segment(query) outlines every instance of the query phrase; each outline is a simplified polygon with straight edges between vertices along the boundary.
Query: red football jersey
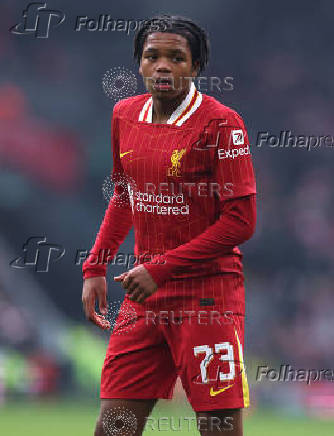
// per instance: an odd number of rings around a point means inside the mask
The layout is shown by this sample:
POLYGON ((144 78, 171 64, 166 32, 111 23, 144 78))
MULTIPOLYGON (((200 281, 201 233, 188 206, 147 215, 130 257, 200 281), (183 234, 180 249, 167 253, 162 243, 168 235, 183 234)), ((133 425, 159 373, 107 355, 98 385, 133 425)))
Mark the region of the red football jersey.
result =
MULTIPOLYGON (((103 248, 108 250, 103 257, 110 262, 133 224, 135 235, 134 255, 138 256, 138 263, 143 263, 159 286, 158 291, 146 300, 147 304, 153 301, 176 301, 188 295, 207 296, 221 296, 223 291, 220 287, 220 274, 232 273, 237 277, 242 275, 241 251, 234 245, 224 245, 222 249, 204 253, 201 248, 196 255, 196 245, 192 245, 195 254, 189 261, 185 260, 180 268, 175 268, 169 260, 180 246, 185 248, 218 220, 228 200, 255 194, 256 188, 248 138, 243 121, 236 112, 220 103, 212 97, 200 93, 192 83, 187 96, 165 124, 152 123, 152 98, 149 93, 122 100, 115 105, 112 124, 113 136, 113 177, 116 187, 98 236, 91 253, 98 254, 103 248)), ((84 277, 105 275, 105 264, 92 262, 92 256, 83 265, 84 277)), ((231 295, 231 307, 243 313, 243 296, 231 295)))

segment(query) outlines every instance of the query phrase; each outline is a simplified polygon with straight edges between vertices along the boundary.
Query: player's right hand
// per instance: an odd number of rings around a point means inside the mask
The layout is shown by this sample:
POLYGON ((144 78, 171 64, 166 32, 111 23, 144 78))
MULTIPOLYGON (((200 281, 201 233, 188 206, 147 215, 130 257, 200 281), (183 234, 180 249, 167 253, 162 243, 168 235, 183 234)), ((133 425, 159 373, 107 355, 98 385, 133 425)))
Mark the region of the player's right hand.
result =
POLYGON ((110 329, 110 323, 102 316, 107 314, 107 300, 106 296, 107 292, 107 286, 105 277, 93 277, 85 279, 83 285, 82 298, 83 308, 87 319, 92 322, 100 328, 104 330, 110 329), (99 308, 102 315, 95 313, 95 306, 96 298, 98 301, 99 308))

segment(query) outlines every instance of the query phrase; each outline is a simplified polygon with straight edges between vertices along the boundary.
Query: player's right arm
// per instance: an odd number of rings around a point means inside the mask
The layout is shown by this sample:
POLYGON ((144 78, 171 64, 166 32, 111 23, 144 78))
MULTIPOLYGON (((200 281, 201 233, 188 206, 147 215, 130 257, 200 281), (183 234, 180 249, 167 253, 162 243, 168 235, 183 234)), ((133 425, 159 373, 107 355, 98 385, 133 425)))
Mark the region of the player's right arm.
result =
MULTIPOLYGON (((113 196, 110 201, 95 241, 89 255, 83 264, 83 275, 84 281, 82 295, 82 302, 86 318, 102 329, 110 328, 109 322, 95 312, 95 302, 98 301, 100 311, 104 316, 107 312, 107 287, 106 278, 107 264, 111 262, 132 226, 132 211, 127 190, 123 186, 116 183, 113 196)), ((118 118, 119 104, 115 104, 112 122, 113 164, 113 183, 124 173, 120 162, 119 149, 119 139, 118 118)))

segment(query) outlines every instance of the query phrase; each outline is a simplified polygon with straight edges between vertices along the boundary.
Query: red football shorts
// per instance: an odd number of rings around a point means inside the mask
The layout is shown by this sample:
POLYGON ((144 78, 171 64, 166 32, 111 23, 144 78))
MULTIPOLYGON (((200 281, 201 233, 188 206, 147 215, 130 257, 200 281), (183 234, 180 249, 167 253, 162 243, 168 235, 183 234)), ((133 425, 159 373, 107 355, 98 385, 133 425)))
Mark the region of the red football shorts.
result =
MULTIPOLYGON (((203 298, 193 297, 187 309, 187 305, 178 305, 183 309, 166 309, 166 305, 155 306, 154 310, 139 311, 134 315, 134 309, 140 305, 125 298, 110 339, 102 371, 100 397, 104 399, 113 398, 138 399, 171 399, 176 380, 179 375, 188 399, 194 411, 207 411, 219 409, 248 407, 249 403, 248 386, 243 357, 244 333, 244 314, 231 311, 224 303, 224 299, 216 296, 203 298)), ((224 291, 229 292, 229 286, 235 286, 231 292, 238 292, 233 281, 225 280, 224 291)), ((243 281, 239 280, 239 285, 243 288, 243 281)), ((244 288, 239 290, 243 296, 244 288)))

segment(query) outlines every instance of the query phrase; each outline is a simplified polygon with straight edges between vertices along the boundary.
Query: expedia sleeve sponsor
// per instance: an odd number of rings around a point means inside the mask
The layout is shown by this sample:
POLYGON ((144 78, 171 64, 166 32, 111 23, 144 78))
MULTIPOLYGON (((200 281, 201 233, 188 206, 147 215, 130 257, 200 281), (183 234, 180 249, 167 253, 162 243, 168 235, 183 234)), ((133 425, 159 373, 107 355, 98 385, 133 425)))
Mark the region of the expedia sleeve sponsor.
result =
POLYGON ((228 150, 222 149, 218 149, 218 158, 221 159, 233 159, 250 154, 250 148, 248 144, 247 146, 239 148, 235 148, 228 150))
POLYGON ((214 142, 217 146, 213 149, 214 157, 214 178, 220 188, 218 196, 220 200, 226 200, 256 193, 256 186, 248 136, 243 121, 239 115, 232 111, 221 123, 216 123, 216 128, 215 132, 216 138, 214 142))

